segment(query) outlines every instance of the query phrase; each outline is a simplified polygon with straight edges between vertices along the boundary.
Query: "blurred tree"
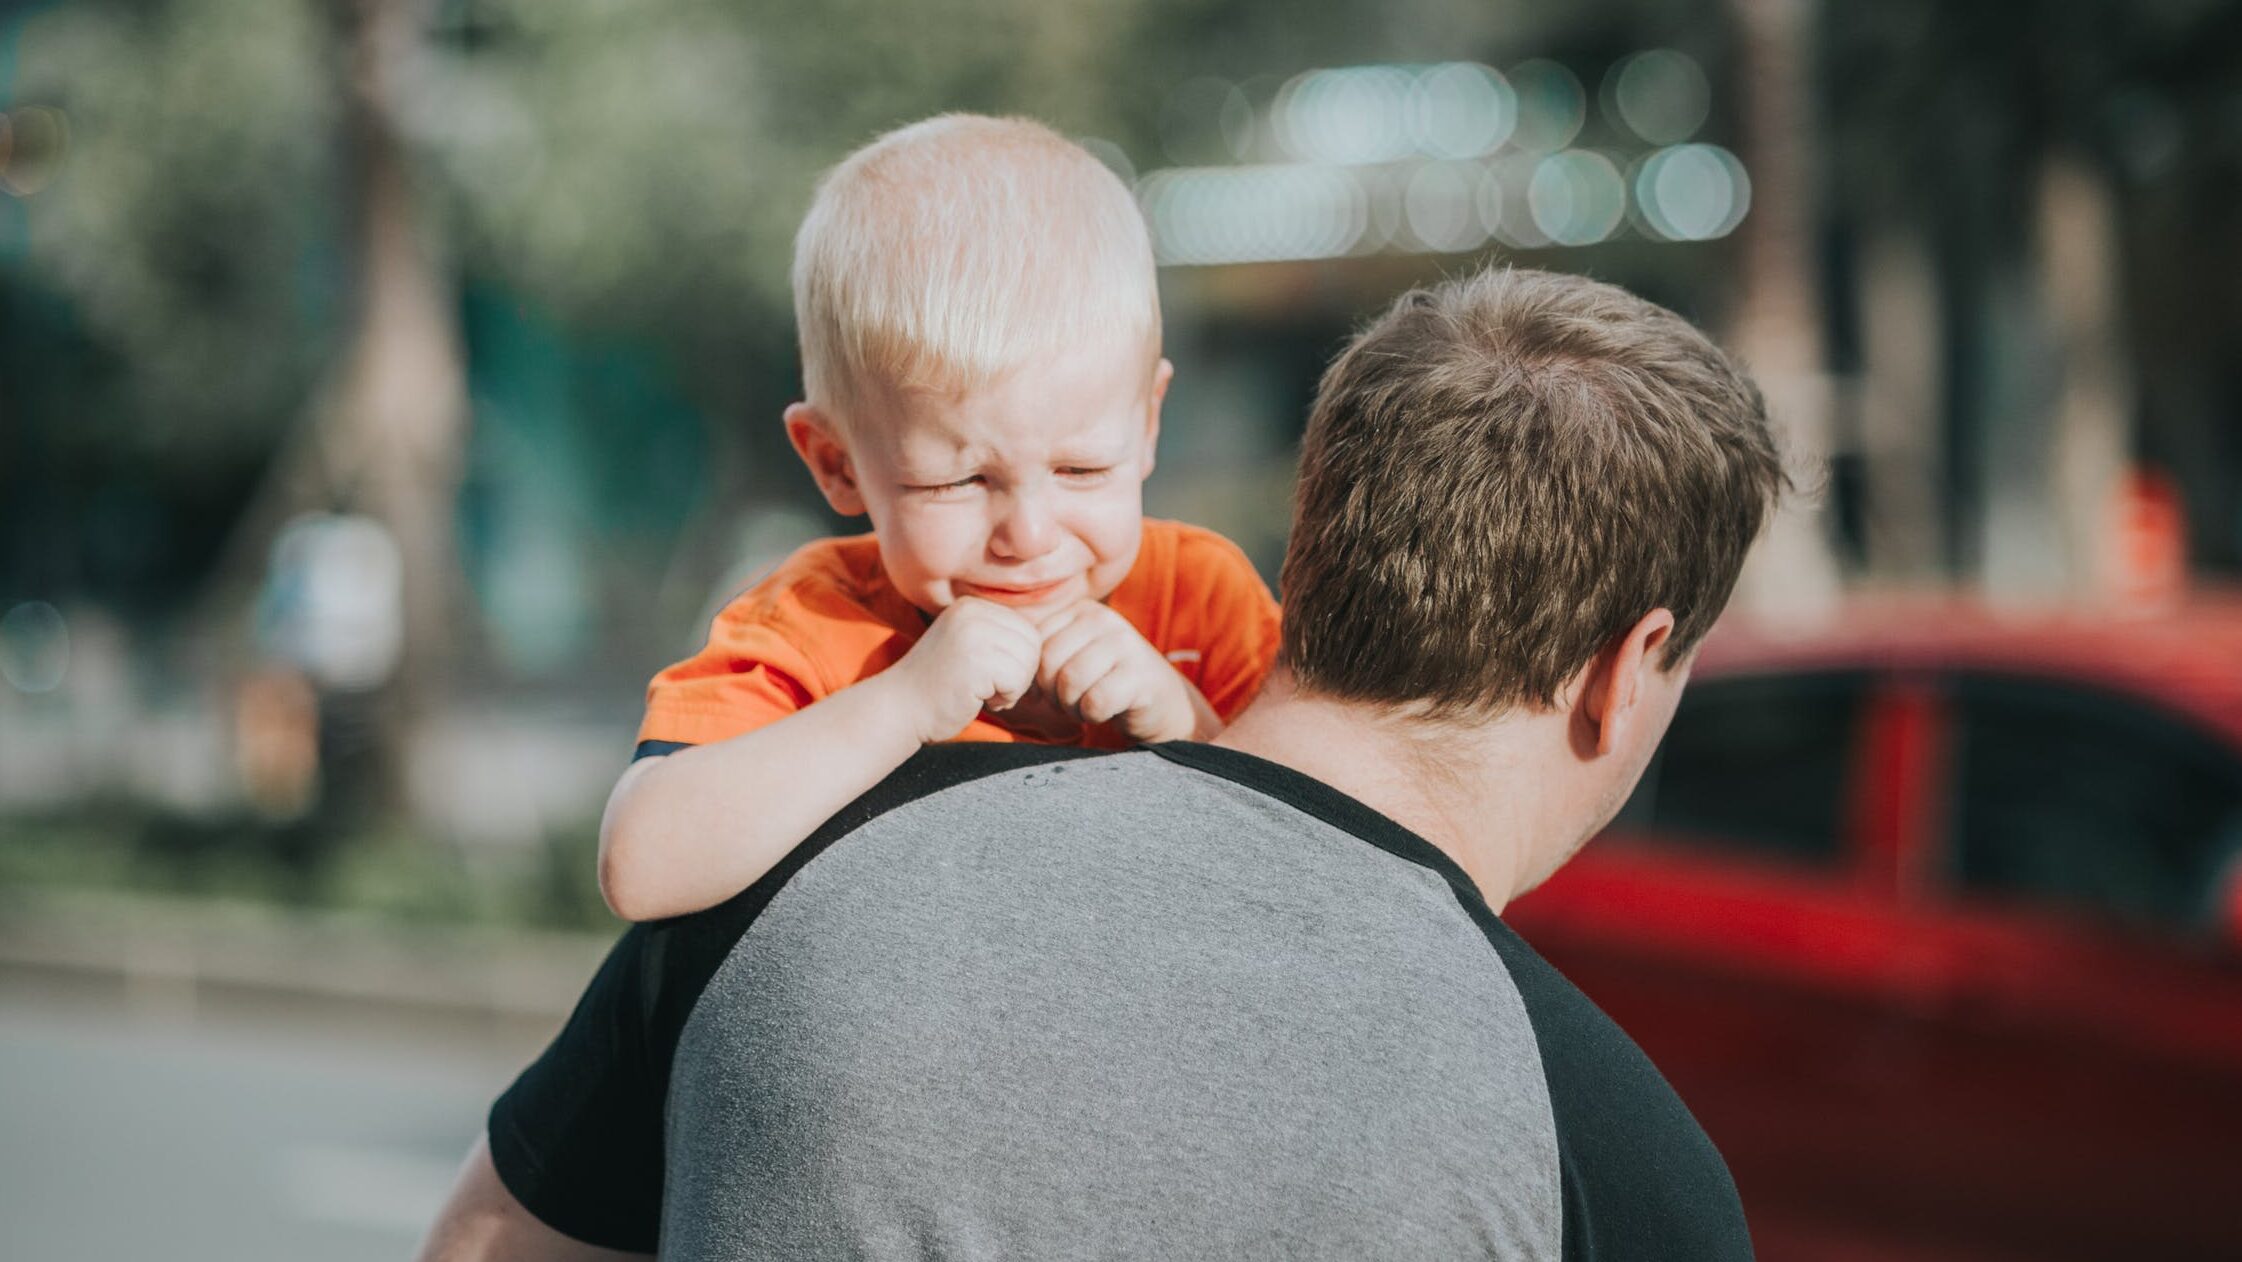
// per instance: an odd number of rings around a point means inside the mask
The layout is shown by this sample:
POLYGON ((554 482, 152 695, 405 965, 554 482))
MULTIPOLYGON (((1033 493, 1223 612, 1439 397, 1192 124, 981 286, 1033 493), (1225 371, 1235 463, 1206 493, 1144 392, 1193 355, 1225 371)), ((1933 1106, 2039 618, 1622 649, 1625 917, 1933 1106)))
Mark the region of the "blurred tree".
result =
POLYGON ((1922 423, 1939 447, 1917 466, 1940 483, 1930 495, 1901 491, 1894 502, 1940 504, 1944 569, 1959 576, 1982 577, 2004 514, 2050 519, 2057 509, 2098 514, 2103 504, 2048 506, 2055 488, 2095 482, 2064 468, 2069 448, 2122 450, 2170 469, 2183 480, 2199 552, 2225 569, 2242 560, 2242 441, 2233 420, 2241 405, 2242 294, 2228 280, 2242 265, 2230 216, 2242 189, 2242 135, 2231 110, 2242 81, 2242 7, 2213 0, 2089 0, 2054 6, 2017 1, 1963 6, 1903 0, 1877 5, 1824 5, 1819 47, 1832 193, 1828 215, 1840 238, 1863 243, 1856 255, 1873 324, 1882 262, 1919 256, 1927 266, 1934 323, 1920 332, 1940 370, 1922 423))
MULTIPOLYGON (((1830 376, 1814 247, 1821 189, 1810 155, 1815 128, 1808 68, 1815 5, 1809 0, 1731 0, 1740 44, 1738 77, 1742 95, 1742 156, 1754 178, 1753 209, 1739 229, 1741 276, 1731 344, 1757 378, 1786 437, 1786 457, 1811 483, 1829 455, 1830 376)), ((1738 587, 1742 601, 1790 611, 1825 606, 1837 597, 1838 585, 1827 526, 1818 497, 1807 496, 1780 508, 1738 587)))
MULTIPOLYGON (((29 209, 28 245, 15 264, 28 284, 60 297, 116 382, 88 449, 150 452, 177 470, 266 467, 248 509, 214 514, 233 541, 205 591, 216 619, 237 622, 280 524, 307 509, 358 509, 383 520, 404 555, 405 646, 381 743, 394 753, 431 691, 431 676, 475 627, 461 606, 453 516, 467 418, 456 275, 483 276, 579 327, 651 338, 719 414, 784 392, 741 375, 788 363, 787 246, 816 171, 879 129, 940 107, 1034 112, 1072 130, 1104 130, 1118 118, 1108 58, 1137 38, 1135 0, 1098 0, 1061 11, 1033 3, 774 3, 757 8, 690 0, 641 10, 593 0, 181 0, 144 4, 84 0, 40 13, 21 32, 14 98, 57 105, 76 129, 67 173, 29 209)), ((725 466, 747 466, 735 441, 725 466)))
POLYGON ((329 351, 339 262, 330 250, 332 199, 319 195, 337 172, 328 136, 338 116, 319 14, 301 3, 216 0, 196 6, 43 6, 0 26, 0 85, 15 104, 59 107, 73 141, 52 183, 0 201, 0 217, 15 225, 0 245, 0 321, 5 321, 9 416, 18 446, 0 472, 0 506, 14 550, 2 583, 63 595, 91 595, 144 618, 176 606, 183 582, 207 568, 214 533, 201 519, 222 515, 270 452, 278 421, 297 410, 329 351))

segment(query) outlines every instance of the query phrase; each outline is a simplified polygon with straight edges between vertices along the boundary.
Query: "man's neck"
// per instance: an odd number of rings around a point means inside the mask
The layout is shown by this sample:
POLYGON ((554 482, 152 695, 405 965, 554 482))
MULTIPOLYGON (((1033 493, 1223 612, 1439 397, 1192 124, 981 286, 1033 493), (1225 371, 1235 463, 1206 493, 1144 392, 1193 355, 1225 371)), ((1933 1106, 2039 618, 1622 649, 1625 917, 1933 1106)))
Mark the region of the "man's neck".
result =
POLYGON ((1537 747, 1526 730, 1538 716, 1510 716, 1474 725, 1398 717, 1375 707, 1303 693, 1281 672, 1273 674, 1258 699, 1214 742, 1296 770, 1348 794, 1426 839, 1458 863, 1497 913, 1542 874, 1534 856, 1552 852, 1544 833, 1564 828, 1560 800, 1530 752, 1537 747))

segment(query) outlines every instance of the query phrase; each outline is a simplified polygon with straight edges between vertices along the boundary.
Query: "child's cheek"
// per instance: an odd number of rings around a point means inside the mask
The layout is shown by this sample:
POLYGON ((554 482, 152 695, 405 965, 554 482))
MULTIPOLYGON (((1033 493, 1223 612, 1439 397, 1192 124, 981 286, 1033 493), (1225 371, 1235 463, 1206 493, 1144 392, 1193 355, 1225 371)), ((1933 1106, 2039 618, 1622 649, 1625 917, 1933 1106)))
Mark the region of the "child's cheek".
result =
POLYGON ((1125 510, 1114 513, 1092 545, 1101 599, 1124 580, 1133 565, 1141 545, 1143 523, 1141 513, 1133 504, 1125 510))
POLYGON ((1100 541, 1097 550, 1102 557, 1133 555, 1140 542, 1143 525, 1141 498, 1132 488, 1129 493, 1117 494, 1100 506, 1098 530, 1100 541))

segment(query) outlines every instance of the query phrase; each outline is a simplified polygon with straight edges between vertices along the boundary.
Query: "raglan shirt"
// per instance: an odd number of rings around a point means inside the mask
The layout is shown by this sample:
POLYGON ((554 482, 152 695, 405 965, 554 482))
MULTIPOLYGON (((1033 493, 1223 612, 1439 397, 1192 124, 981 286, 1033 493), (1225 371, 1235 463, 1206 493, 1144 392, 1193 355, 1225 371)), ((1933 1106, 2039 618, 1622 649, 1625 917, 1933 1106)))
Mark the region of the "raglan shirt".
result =
MULTIPOLYGON (((771 723, 893 665, 916 643, 928 625, 927 616, 900 595, 884 574, 875 535, 812 541, 718 611, 702 649, 652 679, 638 739, 646 753, 726 740, 771 723)), ((1229 721, 1256 693, 1276 653, 1279 615, 1275 600, 1241 549, 1215 532, 1177 522, 1146 519, 1133 567, 1104 602, 1125 618, 1229 721)), ((1108 724, 1039 732, 983 715, 959 734, 964 741, 1021 741, 1119 748, 1127 742, 1108 724)))
POLYGON ((493 1162, 512 1195, 547 1225, 584 1242, 687 1259, 847 1257, 1749 1258, 1750 1246, 1733 1182, 1712 1144, 1638 1048, 1495 916, 1457 865, 1424 840, 1317 780, 1231 750, 1180 742, 1117 755, 1021 744, 932 746, 829 823, 758 884, 709 912, 631 928, 608 957, 560 1035, 496 1102, 488 1123, 493 1162))

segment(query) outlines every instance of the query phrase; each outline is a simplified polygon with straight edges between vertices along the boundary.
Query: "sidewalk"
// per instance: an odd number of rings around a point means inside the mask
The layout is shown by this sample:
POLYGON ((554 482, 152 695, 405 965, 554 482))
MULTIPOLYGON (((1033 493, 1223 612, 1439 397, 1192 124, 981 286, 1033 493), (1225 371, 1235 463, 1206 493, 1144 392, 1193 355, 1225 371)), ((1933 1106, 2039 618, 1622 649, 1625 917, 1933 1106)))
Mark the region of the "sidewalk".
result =
POLYGON ((407 1008, 437 1015, 554 1025, 566 1016, 622 927, 605 936, 393 923, 345 914, 286 910, 257 905, 94 892, 0 889, 0 977, 116 985, 136 1000, 191 1009, 215 993, 407 1008))

